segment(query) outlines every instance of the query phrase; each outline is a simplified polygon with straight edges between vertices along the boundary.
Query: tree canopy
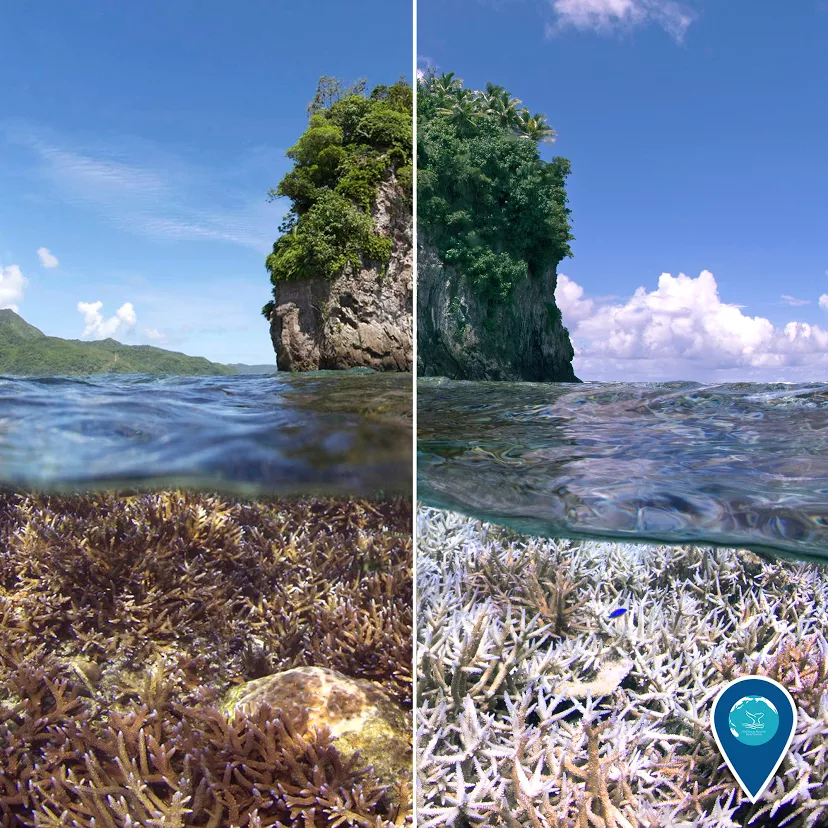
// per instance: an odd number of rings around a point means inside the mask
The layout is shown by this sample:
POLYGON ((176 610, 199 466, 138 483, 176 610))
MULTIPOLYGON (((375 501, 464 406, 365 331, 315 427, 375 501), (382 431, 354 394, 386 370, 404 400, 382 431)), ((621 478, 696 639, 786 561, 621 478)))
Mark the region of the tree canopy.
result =
MULTIPOLYGON (((392 170, 404 191, 407 202, 411 203, 413 139, 413 93, 410 84, 403 79, 390 86, 378 86, 366 95, 364 80, 349 86, 330 76, 322 76, 308 110, 309 126, 287 153, 294 163, 293 168, 269 194, 269 198, 288 197, 291 205, 266 264, 274 286, 281 280, 321 277, 333 279, 349 264, 358 268, 361 258, 387 265, 392 250, 392 240, 374 228, 371 211, 380 182, 392 170)), ((262 313, 269 318, 274 303, 268 302, 262 313)))
POLYGON ((418 219, 445 264, 456 265, 492 307, 506 300, 516 282, 554 266, 570 252, 571 235, 565 185, 570 168, 568 159, 557 157, 547 163, 540 158, 539 143, 554 141, 555 133, 542 113, 533 114, 503 88, 489 83, 484 91, 467 89, 453 73, 429 74, 421 80, 418 90, 418 219))

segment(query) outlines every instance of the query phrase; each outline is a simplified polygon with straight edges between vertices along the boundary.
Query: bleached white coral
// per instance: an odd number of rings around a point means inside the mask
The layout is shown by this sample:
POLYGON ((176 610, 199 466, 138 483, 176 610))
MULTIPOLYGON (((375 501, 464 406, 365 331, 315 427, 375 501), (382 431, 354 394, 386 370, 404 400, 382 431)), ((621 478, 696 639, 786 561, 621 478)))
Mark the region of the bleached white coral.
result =
POLYGON ((763 559, 745 552, 697 547, 653 546, 530 538, 450 512, 421 508, 418 513, 418 812, 421 825, 643 828, 709 828, 774 825, 809 828, 828 824, 828 571, 818 566, 763 559), (773 783, 754 806, 747 801, 723 762, 708 727, 711 703, 724 682, 748 672, 764 673, 787 684, 800 710, 793 744, 773 783))

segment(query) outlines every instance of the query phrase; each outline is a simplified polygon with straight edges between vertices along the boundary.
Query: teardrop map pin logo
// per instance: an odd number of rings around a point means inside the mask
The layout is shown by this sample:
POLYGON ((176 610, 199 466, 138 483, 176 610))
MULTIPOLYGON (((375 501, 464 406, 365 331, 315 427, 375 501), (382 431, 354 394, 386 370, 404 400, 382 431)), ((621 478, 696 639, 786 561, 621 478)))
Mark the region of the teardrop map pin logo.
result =
POLYGON ((790 745, 796 728, 796 707, 791 695, 780 683, 763 676, 745 676, 731 682, 719 693, 712 707, 711 724, 715 740, 728 766, 750 801, 754 803, 770 783, 790 745))

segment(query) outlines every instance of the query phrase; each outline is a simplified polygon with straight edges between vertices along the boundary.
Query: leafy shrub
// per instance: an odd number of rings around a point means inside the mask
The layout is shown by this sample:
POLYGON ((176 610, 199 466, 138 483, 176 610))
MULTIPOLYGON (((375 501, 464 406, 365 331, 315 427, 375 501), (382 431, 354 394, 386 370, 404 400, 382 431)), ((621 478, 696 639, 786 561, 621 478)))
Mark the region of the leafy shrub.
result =
POLYGON ((322 276, 329 279, 340 273, 347 264, 358 267, 360 254, 374 233, 370 216, 356 207, 351 201, 340 193, 324 190, 291 232, 282 236, 275 244, 273 253, 267 258, 266 265, 273 278, 278 274, 278 279, 291 279, 322 276))
POLYGON ((368 213, 376 195, 377 188, 388 165, 387 157, 379 153, 369 153, 361 152, 352 154, 343 165, 336 187, 337 192, 341 193, 368 213))
MULTIPOLYGON (((366 97, 363 82, 349 88, 326 75, 320 81, 309 111, 310 118, 307 130, 287 153, 295 166, 269 194, 270 198, 286 197, 291 200, 290 210, 280 229, 281 233, 265 263, 275 288, 279 281, 323 276, 332 280, 348 265, 359 267, 361 257, 387 266, 392 250, 392 240, 375 229, 370 215, 379 184, 389 173, 394 173, 410 202, 412 183, 413 128, 413 91, 404 79, 391 86, 378 86, 366 97)), ((261 310, 268 319, 275 306, 270 301, 261 310)))
POLYGON ((357 135, 371 146, 388 149, 396 148, 402 152, 410 152, 412 132, 411 118, 408 114, 396 111, 381 105, 374 105, 371 111, 364 116, 357 128, 357 135))

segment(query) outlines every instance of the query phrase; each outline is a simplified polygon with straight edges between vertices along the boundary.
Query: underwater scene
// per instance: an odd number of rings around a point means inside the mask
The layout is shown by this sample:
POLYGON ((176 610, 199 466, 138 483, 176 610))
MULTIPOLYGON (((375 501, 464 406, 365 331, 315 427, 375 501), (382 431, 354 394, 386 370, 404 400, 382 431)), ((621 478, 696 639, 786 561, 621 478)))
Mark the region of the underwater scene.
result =
POLYGON ((828 825, 828 665, 828 386, 821 384, 584 383, 580 384, 499 383, 422 379, 418 381, 417 635, 416 722, 418 824, 424 828, 447 826, 542 826, 546 828, 723 828, 745 826, 808 828, 828 825), (736 678, 757 675, 782 683, 794 700, 797 716, 792 743, 770 783, 753 804, 730 772, 711 732, 711 707, 722 688, 736 678))
POLYGON ((389 826, 410 824, 412 703, 412 375, 341 371, 210 377, 113 376, 0 378, 0 779, 0 827, 31 826, 389 826))
POLYGON ((260 492, 292 494, 320 491, 353 495, 411 491, 412 381, 410 375, 357 370, 289 374, 210 376, 101 375, 86 377, 0 377, 0 483, 51 488, 183 485, 203 489, 219 488, 254 495, 260 492))

